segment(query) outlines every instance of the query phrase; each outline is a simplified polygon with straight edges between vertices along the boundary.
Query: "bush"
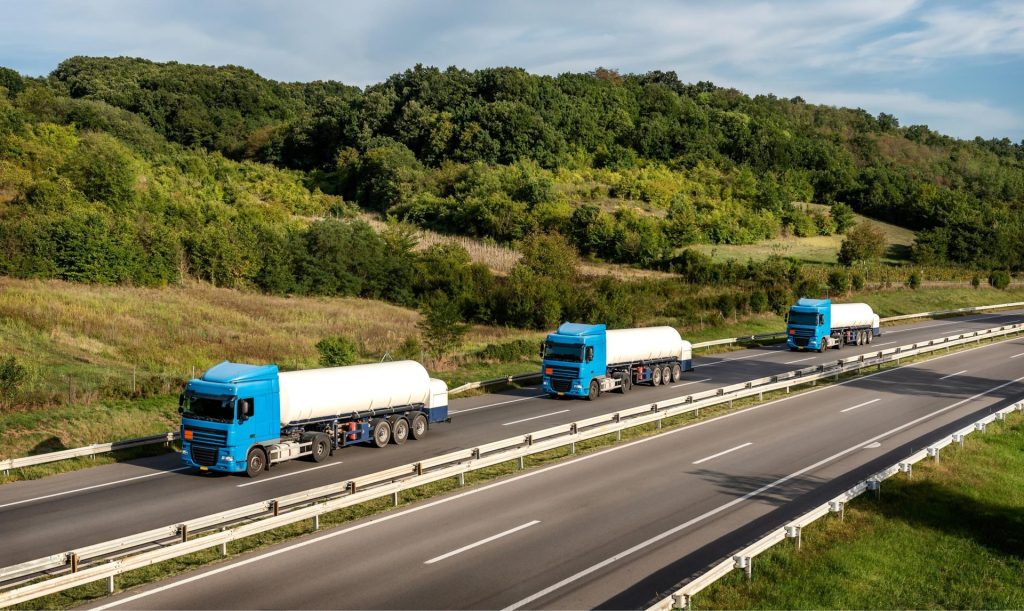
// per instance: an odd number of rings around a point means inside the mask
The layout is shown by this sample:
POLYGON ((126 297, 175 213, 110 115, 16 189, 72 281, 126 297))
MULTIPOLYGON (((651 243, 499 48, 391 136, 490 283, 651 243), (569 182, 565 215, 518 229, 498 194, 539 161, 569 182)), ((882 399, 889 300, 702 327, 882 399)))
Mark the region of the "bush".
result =
POLYGON ((1007 288, 1010 283, 1010 276, 1008 272, 1004 270, 993 270, 990 274, 988 280, 989 284, 994 288, 1002 290, 1007 288))
POLYGON ((8 356, 6 359, 0 360, 0 405, 6 406, 12 404, 21 386, 28 377, 28 373, 26 368, 18 363, 14 356, 8 356))
POLYGON ((884 252, 886 244, 885 234, 872 223, 866 221, 850 229, 842 243, 838 257, 839 263, 850 267, 855 261, 867 261, 879 259, 884 252))
POLYGON ((844 233, 853 226, 855 219, 852 208, 846 204, 842 203, 837 203, 832 205, 830 212, 831 218, 835 221, 836 233, 844 233))
POLYGON ((971 281, 971 285, 974 289, 978 289, 980 286, 981 281, 979 276, 976 274, 972 277, 971 281))
POLYGON ((423 335, 428 349, 435 357, 441 358, 458 348, 461 344, 469 326, 462 321, 457 303, 449 299, 446 295, 439 293, 424 303, 421 309, 423 317, 417 324, 423 335))
POLYGON ((865 278, 862 272, 859 271, 851 273, 850 277, 851 283, 853 290, 858 291, 863 290, 865 283, 865 278))
POLYGON ((394 360, 420 360, 422 357, 422 347, 418 338, 414 336, 408 336, 399 347, 392 354, 394 360))
POLYGON ((495 344, 490 344, 473 354, 474 357, 482 361, 492 361, 507 362, 516 361, 535 356, 538 352, 538 344, 536 341, 524 339, 495 344))
POLYGON ((330 336, 322 339, 315 345, 320 354, 320 364, 325 367, 343 366, 352 364, 358 359, 358 350, 354 341, 348 337, 340 336, 330 336))
POLYGON ((915 270, 910 275, 906 283, 908 287, 914 290, 918 289, 921 285, 922 281, 922 276, 919 271, 915 270))
POLYGON ((844 294, 848 292, 850 287, 850 276, 842 269, 835 269, 830 272, 828 276, 828 286, 831 291, 836 294, 844 294))

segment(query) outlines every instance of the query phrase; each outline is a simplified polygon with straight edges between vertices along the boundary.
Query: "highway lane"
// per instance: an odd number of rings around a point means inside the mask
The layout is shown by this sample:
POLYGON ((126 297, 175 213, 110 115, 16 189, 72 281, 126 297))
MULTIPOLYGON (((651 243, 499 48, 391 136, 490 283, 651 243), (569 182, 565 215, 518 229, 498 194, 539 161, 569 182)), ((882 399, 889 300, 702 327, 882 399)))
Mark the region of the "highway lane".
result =
POLYGON ((873 345, 828 351, 823 354, 790 352, 781 346, 744 350, 695 359, 696 369, 677 384, 656 388, 638 387, 628 394, 610 393, 597 401, 561 400, 539 396, 536 387, 451 401, 452 424, 434 426, 425 439, 387 448, 354 447, 343 449, 321 466, 298 460, 282 464, 255 480, 238 477, 180 471, 176 454, 65 474, 34 481, 9 484, 0 487, 0 567, 268 499, 484 443, 644 403, 801 368, 843 356, 872 351, 885 344, 905 344, 951 334, 955 330, 977 330, 1024 319, 1019 311, 926 322, 885 330, 873 345))
POLYGON ((819 504, 864 477, 977 418, 1024 396, 1024 367, 1009 357, 1024 352, 1024 341, 1015 340, 872 375, 753 408, 531 472, 274 547, 103 602, 102 607, 143 609, 348 608, 639 608, 672 590, 680 579, 706 567, 769 530, 819 504))

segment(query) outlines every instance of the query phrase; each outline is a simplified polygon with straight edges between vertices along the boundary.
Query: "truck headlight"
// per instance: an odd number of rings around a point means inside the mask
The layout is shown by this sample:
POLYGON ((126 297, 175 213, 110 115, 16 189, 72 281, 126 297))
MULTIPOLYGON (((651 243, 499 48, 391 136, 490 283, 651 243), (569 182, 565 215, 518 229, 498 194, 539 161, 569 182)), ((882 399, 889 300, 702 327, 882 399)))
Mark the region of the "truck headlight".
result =
POLYGON ((233 456, 228 455, 230 456, 221 456, 220 459, 225 462, 233 462, 234 460, 233 456))

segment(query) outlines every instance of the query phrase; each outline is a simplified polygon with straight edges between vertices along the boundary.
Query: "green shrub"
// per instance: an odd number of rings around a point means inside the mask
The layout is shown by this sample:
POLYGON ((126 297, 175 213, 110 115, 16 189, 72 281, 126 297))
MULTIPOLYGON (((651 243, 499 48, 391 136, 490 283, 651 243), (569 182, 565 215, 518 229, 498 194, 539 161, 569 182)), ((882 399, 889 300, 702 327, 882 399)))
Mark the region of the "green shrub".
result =
POLYGON ((836 294, 844 294, 848 292, 850 287, 850 276, 842 269, 833 269, 828 276, 828 286, 831 291, 836 294))
POLYGON ((979 276, 979 275, 976 274, 972 276, 971 282, 971 286, 977 290, 980 286, 981 280, 979 276))
POLYGON ((863 290, 865 283, 865 278, 863 273, 859 271, 851 272, 850 279, 853 290, 858 291, 863 290))
POLYGON ((915 269, 909 276, 906 284, 910 288, 914 290, 918 289, 921 285, 922 281, 922 276, 920 272, 915 269))
POLYGON ((1008 272, 1004 270, 994 270, 989 274, 988 283, 995 288, 1002 290, 1007 288, 1010 283, 1010 276, 1008 272))
POLYGON ((0 406, 6 406, 12 404, 20 388, 28 376, 27 368, 19 364, 14 356, 9 356, 0 361, 0 406))
POLYGON ((473 354, 474 357, 482 361, 494 361, 507 362, 520 360, 532 357, 536 355, 538 351, 538 343, 532 340, 523 339, 513 341, 495 344, 490 344, 473 354))
POLYGON ((344 336, 330 336, 322 339, 315 345, 320 355, 320 364, 325 367, 343 366, 352 364, 358 359, 358 348, 353 340, 344 336))

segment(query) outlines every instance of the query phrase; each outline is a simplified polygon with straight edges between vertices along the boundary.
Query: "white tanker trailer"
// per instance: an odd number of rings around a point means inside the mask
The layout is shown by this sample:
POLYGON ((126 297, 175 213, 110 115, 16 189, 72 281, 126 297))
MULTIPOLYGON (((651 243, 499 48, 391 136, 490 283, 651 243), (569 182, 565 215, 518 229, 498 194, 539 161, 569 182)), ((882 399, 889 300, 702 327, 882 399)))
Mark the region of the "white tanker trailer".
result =
POLYGON ((648 383, 655 386, 680 380, 682 372, 692 370, 692 352, 690 342, 684 341, 673 327, 652 327, 607 331, 604 324, 595 325, 563 323, 555 333, 550 333, 542 346, 543 389, 550 395, 585 397, 593 401, 602 392, 617 389, 624 393, 629 391, 633 384, 648 383))
POLYGON ((225 361, 206 371, 202 378, 189 381, 180 400, 182 455, 184 464, 204 470, 244 472, 253 478, 274 463, 301 457, 320 462, 339 447, 367 442, 382 448, 390 442, 401 445, 410 437, 417 439, 426 434, 430 424, 449 420, 447 386, 443 381, 430 378, 423 366, 413 361, 403 361, 280 373, 276 365, 257 366, 232 363, 225 361))

